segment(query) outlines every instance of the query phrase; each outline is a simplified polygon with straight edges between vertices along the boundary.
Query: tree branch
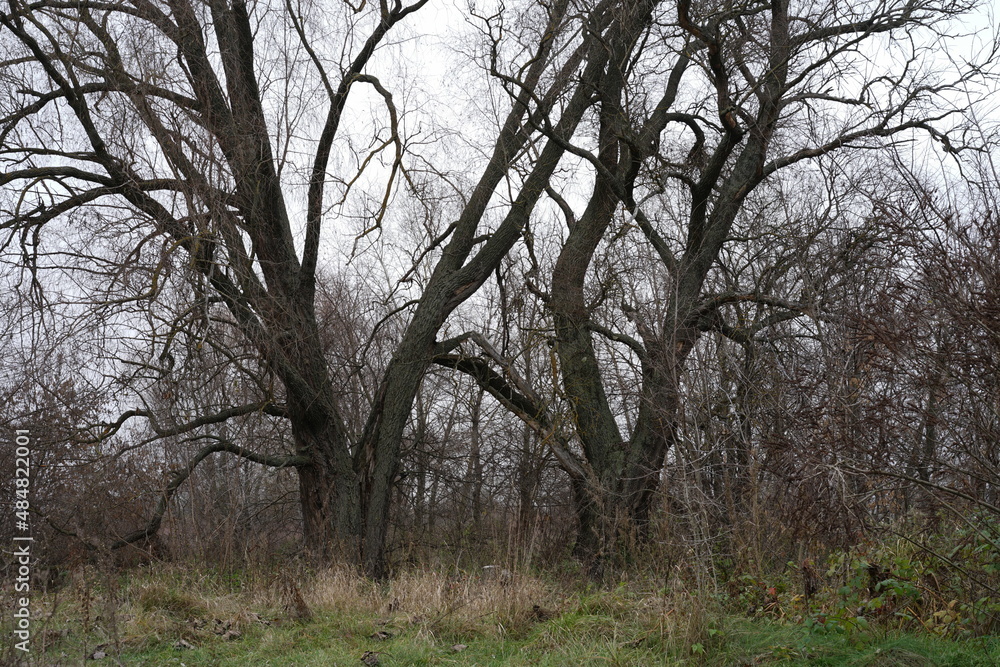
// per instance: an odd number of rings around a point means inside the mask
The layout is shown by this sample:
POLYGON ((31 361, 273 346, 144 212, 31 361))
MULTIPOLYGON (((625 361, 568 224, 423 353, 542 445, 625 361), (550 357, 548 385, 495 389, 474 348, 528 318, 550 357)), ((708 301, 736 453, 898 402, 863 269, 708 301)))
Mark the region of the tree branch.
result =
POLYGON ((150 519, 145 527, 128 534, 111 544, 111 549, 117 549, 141 540, 150 538, 158 532, 170 500, 177 490, 191 475, 199 463, 216 452, 226 452, 246 459, 258 464, 276 468, 308 466, 313 462, 307 456, 270 456, 257 453, 215 436, 202 436, 219 440, 214 444, 205 446, 192 458, 184 468, 171 472, 171 479, 161 495, 150 519))
POLYGON ((433 358, 436 364, 457 370, 473 378, 482 389, 486 391, 537 433, 550 448, 563 470, 575 480, 588 481, 592 478, 585 463, 569 450, 566 438, 560 435, 546 408, 513 388, 504 378, 491 369, 484 359, 455 355, 438 354, 433 358))
POLYGON ((137 409, 126 411, 114 422, 97 425, 103 431, 97 436, 88 440, 83 440, 81 444, 92 444, 102 441, 118 432, 127 421, 137 417, 146 418, 153 431, 160 437, 171 437, 192 431, 203 426, 224 422, 235 417, 256 413, 262 413, 279 417, 287 417, 287 413, 284 408, 268 401, 229 408, 213 414, 200 417, 188 422, 167 428, 161 427, 156 420, 155 415, 150 411, 137 409))
MULTIPOLYGON (((326 171, 333 145, 352 84, 360 79, 363 71, 378 45, 393 26, 408 15, 420 9, 429 0, 420 0, 404 8, 398 1, 390 12, 383 9, 382 19, 367 40, 342 77, 335 92, 332 87, 298 23, 294 24, 301 40, 319 70, 330 98, 330 105, 314 156, 307 197, 306 232, 301 266, 300 295, 306 302, 311 302, 315 292, 315 272, 322 224, 323 196, 326 180, 326 171)), ((385 97, 392 113, 391 96, 385 93, 385 97)))

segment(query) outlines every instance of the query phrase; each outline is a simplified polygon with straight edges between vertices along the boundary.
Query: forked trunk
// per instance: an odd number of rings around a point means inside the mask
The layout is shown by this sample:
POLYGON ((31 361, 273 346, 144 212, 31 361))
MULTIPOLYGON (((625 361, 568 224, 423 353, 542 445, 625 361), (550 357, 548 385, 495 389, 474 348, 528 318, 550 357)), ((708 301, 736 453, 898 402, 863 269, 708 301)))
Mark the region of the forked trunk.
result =
POLYGON ((587 481, 574 483, 574 499, 580 527, 573 555, 582 561, 590 576, 599 579, 608 565, 620 565, 633 558, 636 548, 648 541, 665 455, 676 440, 679 409, 679 377, 692 342, 688 341, 682 346, 671 346, 672 355, 658 358, 659 368, 648 366, 644 374, 643 400, 635 428, 627 442, 596 441, 592 439, 587 445, 589 462, 595 478, 602 481, 599 486, 587 481))

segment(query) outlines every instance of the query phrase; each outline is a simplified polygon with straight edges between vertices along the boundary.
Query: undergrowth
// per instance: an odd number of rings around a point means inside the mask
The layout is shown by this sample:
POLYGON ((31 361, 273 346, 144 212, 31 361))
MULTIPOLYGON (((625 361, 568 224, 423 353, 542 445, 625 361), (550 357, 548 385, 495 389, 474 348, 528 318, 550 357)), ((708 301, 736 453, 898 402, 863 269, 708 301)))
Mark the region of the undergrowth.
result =
POLYGON ((90 566, 75 569, 62 586, 34 597, 31 653, 26 658, 7 648, 1 657, 9 664, 52 665, 574 665, 682 665, 735 666, 778 665, 936 666, 973 667, 999 664, 1000 554, 992 524, 977 523, 920 541, 896 536, 786 566, 767 575, 734 572, 710 588, 694 586, 682 567, 658 573, 624 572, 616 582, 595 585, 550 573, 512 572, 496 566, 471 572, 445 568, 412 568, 383 583, 372 582, 346 567, 315 571, 293 563, 274 569, 221 570, 174 563, 117 572, 90 566))

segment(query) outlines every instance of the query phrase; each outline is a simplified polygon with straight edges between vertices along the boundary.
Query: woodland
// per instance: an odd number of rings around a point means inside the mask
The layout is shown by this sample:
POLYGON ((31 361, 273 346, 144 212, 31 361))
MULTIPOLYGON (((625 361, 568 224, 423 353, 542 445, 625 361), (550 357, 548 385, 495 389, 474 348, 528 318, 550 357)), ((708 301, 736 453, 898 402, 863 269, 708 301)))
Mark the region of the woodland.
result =
MULTIPOLYGON (((14 432, 30 432, 35 573, 43 586, 84 563, 148 566, 351 568, 369 581, 386 581, 416 567, 557 571, 600 585, 638 570, 759 599, 755 610, 780 592, 756 580, 777 572, 808 601, 820 588, 831 554, 870 578, 870 599, 903 580, 922 592, 928 619, 951 600, 971 606, 951 620, 972 634, 995 633, 1000 624, 1000 189, 996 94, 1000 43, 990 5, 966 0, 415 0, 8 0, 0 9, 0 465, 3 503, 14 497, 14 432), (907 562, 872 556, 890 542, 908 548, 907 562), (917 561, 951 573, 933 580, 913 569, 917 561)), ((12 509, 0 521, 12 533, 12 509)))

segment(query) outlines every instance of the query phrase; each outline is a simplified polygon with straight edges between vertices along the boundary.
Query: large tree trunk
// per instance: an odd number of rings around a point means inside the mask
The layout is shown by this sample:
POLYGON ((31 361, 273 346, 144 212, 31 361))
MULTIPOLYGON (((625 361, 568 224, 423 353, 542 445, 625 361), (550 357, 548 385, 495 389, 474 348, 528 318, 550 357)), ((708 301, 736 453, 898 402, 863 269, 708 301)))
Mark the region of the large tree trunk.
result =
POLYGON ((360 552, 360 496, 357 478, 352 469, 337 465, 336 449, 346 449, 346 443, 336 441, 334 433, 311 432, 307 429, 298 428, 293 424, 297 448, 308 455, 311 463, 298 467, 300 501, 303 524, 303 545, 308 558, 316 564, 326 565, 336 560, 358 563, 360 552))
POLYGON ((384 578, 388 573, 384 554, 389 525, 389 514, 393 482, 398 472, 402 438, 410 415, 412 405, 434 353, 434 339, 438 326, 420 331, 416 325, 420 318, 416 317, 388 368, 370 419, 362 438, 355 464, 362 498, 361 517, 361 561, 366 573, 375 578, 384 578))
POLYGON ((637 421, 629 440, 610 443, 591 442, 588 453, 588 461, 599 484, 583 483, 575 485, 574 493, 581 528, 573 554, 583 561, 591 575, 601 577, 607 563, 630 560, 634 549, 647 541, 665 457, 675 440, 680 407, 679 374, 686 356, 686 351, 671 360, 675 370, 671 373, 647 372, 637 421))
POLYGON ((602 493, 592 485, 582 480, 573 480, 573 496, 579 527, 573 550, 573 556, 581 562, 587 575, 594 580, 602 580, 605 570, 605 564, 608 559, 607 549, 610 545, 609 531, 613 526, 607 511, 606 503, 610 498, 608 494, 602 493))
POLYGON ((298 467, 300 497, 303 525, 304 548, 309 558, 318 564, 330 564, 335 558, 357 563, 360 551, 360 497, 357 475, 351 453, 352 445, 348 429, 340 415, 312 304, 300 302, 287 310, 295 316, 286 317, 285 334, 274 337, 263 353, 277 365, 286 389, 288 412, 296 454, 307 457, 311 463, 298 467))
MULTIPOLYGON (((575 493, 580 530, 574 552, 593 574, 599 574, 608 555, 616 528, 619 484, 624 467, 626 445, 609 404, 592 339, 590 316, 584 293, 586 276, 597 248, 610 225, 619 202, 611 175, 617 170, 623 152, 617 132, 624 78, 623 68, 634 45, 639 22, 633 17, 608 34, 606 44, 609 67, 598 79, 595 87, 601 99, 598 159, 608 173, 598 175, 587 207, 580 219, 573 223, 553 270, 551 306, 553 310, 560 368, 565 392, 570 398, 577 433, 593 475, 588 482, 578 482, 575 493)), ((648 7, 636 13, 644 19, 648 7)))
POLYGON ((300 500, 303 524, 303 545, 308 559, 317 564, 328 564, 333 558, 333 548, 335 537, 332 514, 334 481, 327 466, 314 463, 298 469, 300 500))

